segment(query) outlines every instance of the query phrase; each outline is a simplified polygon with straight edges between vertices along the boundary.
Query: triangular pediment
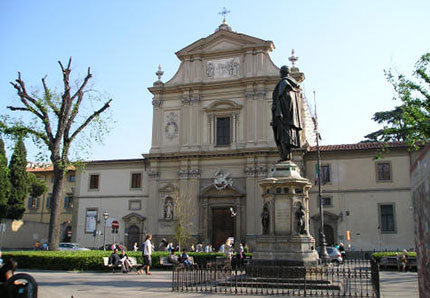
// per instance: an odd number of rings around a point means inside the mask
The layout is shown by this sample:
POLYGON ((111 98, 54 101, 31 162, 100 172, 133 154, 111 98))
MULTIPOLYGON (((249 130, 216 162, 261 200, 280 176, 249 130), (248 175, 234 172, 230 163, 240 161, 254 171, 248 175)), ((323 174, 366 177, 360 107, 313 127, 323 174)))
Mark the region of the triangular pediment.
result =
POLYGON ((184 56, 199 55, 203 55, 213 53, 218 53, 236 51, 241 51, 250 48, 266 49, 270 51, 274 48, 272 41, 267 41, 247 35, 226 30, 218 30, 213 34, 205 38, 203 38, 187 46, 176 53, 176 54, 181 61, 184 56))
POLYGON ((230 111, 239 110, 242 108, 242 105, 238 104, 233 101, 227 100, 219 100, 221 101, 216 101, 212 103, 207 107, 206 107, 203 109, 207 112, 226 111, 230 111))
POLYGON ((245 193, 241 191, 237 188, 233 186, 228 185, 223 189, 218 189, 212 184, 208 186, 201 190, 200 195, 201 198, 206 198, 227 197, 244 197, 245 193))
MULTIPOLYGON (((335 221, 339 220, 340 216, 331 212, 327 211, 322 212, 324 213, 324 218, 329 219, 335 221)), ((314 214, 316 215, 311 216, 311 220, 312 219, 316 221, 320 221, 320 215, 318 214, 314 214)))
POLYGON ((122 218, 123 220, 127 222, 133 219, 137 220, 138 221, 143 221, 147 218, 144 216, 139 214, 132 212, 134 213, 130 213, 123 217, 122 218))
POLYGON ((159 189, 159 192, 162 193, 172 193, 178 190, 177 186, 174 185, 169 183, 170 184, 165 185, 159 189))

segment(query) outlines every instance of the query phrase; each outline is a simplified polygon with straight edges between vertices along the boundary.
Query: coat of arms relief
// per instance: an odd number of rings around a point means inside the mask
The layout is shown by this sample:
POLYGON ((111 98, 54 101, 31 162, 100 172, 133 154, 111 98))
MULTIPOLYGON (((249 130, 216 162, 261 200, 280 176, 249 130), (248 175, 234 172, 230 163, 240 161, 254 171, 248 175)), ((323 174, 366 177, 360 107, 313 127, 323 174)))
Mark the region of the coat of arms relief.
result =
POLYGON ((218 168, 215 173, 214 176, 214 180, 213 184, 216 189, 218 190, 222 190, 224 189, 228 186, 232 186, 233 184, 233 180, 230 176, 230 173, 226 172, 225 174, 220 168, 218 168))

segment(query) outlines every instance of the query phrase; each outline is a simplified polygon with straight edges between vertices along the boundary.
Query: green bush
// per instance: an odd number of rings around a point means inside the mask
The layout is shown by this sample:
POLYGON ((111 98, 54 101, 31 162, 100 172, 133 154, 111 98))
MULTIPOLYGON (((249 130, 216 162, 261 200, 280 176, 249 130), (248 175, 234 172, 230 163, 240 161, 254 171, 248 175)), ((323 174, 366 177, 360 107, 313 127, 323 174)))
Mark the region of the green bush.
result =
MULTIPOLYGON (((375 252, 377 253, 373 253, 372 256, 376 261, 381 261, 379 260, 383 257, 395 256, 400 253, 400 254, 403 252, 375 252)), ((407 255, 409 257, 416 257, 416 252, 408 252, 407 255)))
MULTIPOLYGON (((10 258, 14 258, 18 263, 18 268, 23 269, 63 270, 66 271, 90 271, 107 270, 103 263, 102 257, 109 257, 112 251, 91 250, 93 251, 15 251, 3 252, 3 257, 5 261, 10 258)), ((197 253, 189 252, 188 254, 194 258, 195 262, 201 265, 205 265, 211 261, 215 261, 217 256, 225 256, 221 253, 197 253)), ((160 258, 169 256, 169 252, 154 252, 152 255, 152 268, 161 268, 160 263, 160 258)), ((127 255, 131 257, 136 257, 137 263, 143 264, 142 253, 129 251, 127 255)), ((178 251, 177 255, 181 255, 178 251)))

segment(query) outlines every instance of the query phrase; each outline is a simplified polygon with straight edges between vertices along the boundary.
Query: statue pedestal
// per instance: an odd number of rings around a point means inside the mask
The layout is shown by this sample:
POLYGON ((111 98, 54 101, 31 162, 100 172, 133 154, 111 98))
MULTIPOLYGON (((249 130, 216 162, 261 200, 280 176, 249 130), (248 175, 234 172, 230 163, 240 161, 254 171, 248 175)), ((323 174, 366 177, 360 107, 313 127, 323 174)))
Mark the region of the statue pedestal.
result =
POLYGON ((257 237, 253 254, 252 265, 289 265, 293 266, 310 265, 316 265, 318 261, 318 255, 315 249, 314 239, 309 233, 309 199, 308 192, 312 185, 308 179, 301 177, 298 166, 291 161, 286 161, 275 164, 272 168, 268 178, 259 181, 259 185, 263 190, 263 199, 264 201, 262 219, 263 229, 263 235, 257 237))

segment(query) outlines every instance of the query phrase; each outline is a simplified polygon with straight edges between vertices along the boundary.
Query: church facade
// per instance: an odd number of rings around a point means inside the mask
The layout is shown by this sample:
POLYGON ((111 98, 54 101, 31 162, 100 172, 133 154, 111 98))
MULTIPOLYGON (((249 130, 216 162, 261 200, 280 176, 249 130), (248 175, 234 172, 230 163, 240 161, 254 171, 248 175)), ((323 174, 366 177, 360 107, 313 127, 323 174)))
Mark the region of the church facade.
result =
MULTIPOLYGON (((164 84, 161 79, 162 71, 157 72, 159 78, 149 90, 153 96, 152 146, 149 153, 143 155, 143 159, 88 162, 85 170, 78 173, 74 218, 74 241, 90 247, 99 247, 102 237, 107 244, 115 241, 129 244, 143 241, 145 233, 151 233, 156 244, 163 238, 173 242, 177 222, 184 222, 194 241, 211 244, 217 248, 230 237, 247 244, 252 249, 255 239, 262 234, 261 214, 263 209, 263 200, 258 181, 267 177, 271 167, 279 158, 270 124, 271 118, 272 90, 279 79, 279 68, 271 61, 269 53, 275 48, 272 42, 235 32, 224 22, 214 33, 191 44, 176 53, 181 62, 177 73, 164 84), (111 234, 110 223, 113 219, 119 220, 120 228, 117 235, 111 234), (96 232, 107 228, 104 238, 96 232), (108 219, 102 218, 105 211, 110 215, 108 219)), ((413 246, 413 215, 404 216, 411 201, 409 175, 409 155, 405 146, 397 143, 385 156, 384 163, 373 160, 380 145, 372 143, 322 147, 323 202, 325 207, 325 232, 330 245, 343 240, 353 248, 366 250, 392 248, 408 248, 413 246)), ((293 151, 293 161, 300 167, 302 176, 314 181, 316 159, 314 125, 306 100, 300 95, 299 102, 303 129, 300 133, 302 147, 293 151)), ((316 186, 310 191, 311 234, 317 239, 319 232, 319 213, 316 186)), ((293 63, 297 60, 292 56, 291 76, 299 83, 306 78, 293 63)))

